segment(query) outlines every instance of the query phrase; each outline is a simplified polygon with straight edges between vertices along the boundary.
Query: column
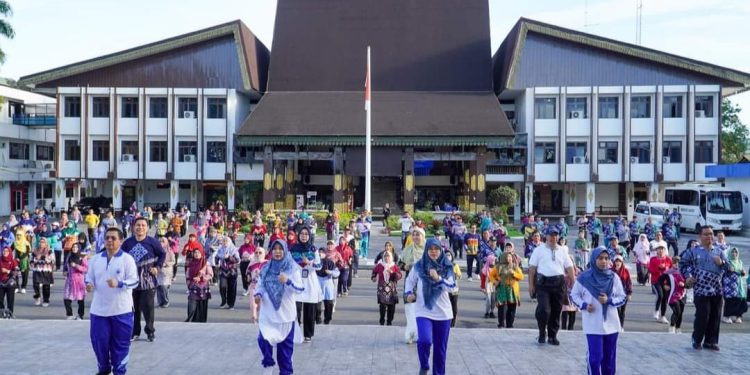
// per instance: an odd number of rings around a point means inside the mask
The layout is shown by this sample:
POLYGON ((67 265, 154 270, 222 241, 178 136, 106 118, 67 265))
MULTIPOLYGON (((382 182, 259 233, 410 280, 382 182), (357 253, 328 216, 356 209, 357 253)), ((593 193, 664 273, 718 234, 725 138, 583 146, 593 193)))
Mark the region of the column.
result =
MULTIPOLYGON (((117 179, 112 181, 112 197, 113 209, 116 215, 122 211, 123 204, 122 189, 122 181, 117 179)), ((141 204, 139 207, 143 207, 141 204)))
POLYGON ((295 181, 297 169, 296 167, 297 161, 295 160, 288 160, 286 166, 284 181, 285 180, 284 186, 285 194, 285 202, 284 209, 295 209, 296 193, 296 186, 295 181))
POLYGON ((263 202, 263 211, 267 213, 268 212, 273 211, 274 207, 275 194, 274 187, 274 177, 272 153, 272 146, 266 146, 264 150, 263 161, 263 192, 262 196, 263 202))
POLYGON ((533 201, 534 185, 532 182, 528 182, 525 184, 524 199, 524 212, 528 213, 532 213, 534 212, 533 201))
POLYGON ((33 181, 28 183, 28 190, 27 194, 28 198, 28 204, 26 208, 28 210, 33 212, 33 211, 38 205, 39 201, 36 197, 37 186, 36 182, 33 181))
POLYGON ((195 213, 198 209, 198 198, 197 200, 198 192, 198 185, 197 181, 191 181, 190 186, 190 210, 195 213))
POLYGON ((596 208, 595 202, 596 188, 596 184, 592 182, 587 182, 586 184, 585 209, 586 213, 589 214, 595 212, 596 208))
POLYGON ((568 184, 569 211, 568 215, 571 223, 575 222, 577 218, 577 184, 573 183, 568 184))
POLYGON ((81 198, 81 188, 85 188, 84 184, 79 180, 80 181, 75 182, 75 186, 73 198, 74 202, 72 203, 76 204, 81 198))
POLYGON ((342 213, 348 211, 348 206, 346 203, 344 195, 345 186, 344 163, 344 158, 343 149, 339 147, 334 148, 333 163, 333 172, 334 176, 333 189, 333 208, 337 209, 339 213, 342 213))
POLYGON ((140 209, 141 208, 145 206, 145 181, 143 180, 138 180, 136 186, 136 197, 137 205, 140 209))
POLYGON ((275 194, 276 200, 274 206, 277 209, 283 209, 285 204, 284 189, 284 163, 280 161, 274 162, 275 187, 275 194))
POLYGON ((227 183, 227 208, 230 213, 233 213, 235 210, 235 182, 232 180, 228 180, 227 183))
POLYGON ((468 206, 465 208, 470 212, 474 213, 477 212, 477 160, 473 160, 469 162, 469 170, 468 189, 468 195, 469 199, 468 206))
POLYGON ((169 197, 169 207, 170 209, 174 209, 177 205, 179 202, 179 181, 175 180, 170 180, 169 197))
POLYGON ((61 179, 56 179, 54 183, 53 193, 53 197, 55 205, 57 211, 67 211, 68 207, 68 203, 66 197, 65 181, 61 179))
POLYGON ((522 203, 523 184, 519 182, 513 183, 513 187, 518 193, 516 201, 514 204, 514 210, 513 217, 514 223, 519 223, 521 219, 522 203))
POLYGON ((634 197, 634 183, 628 182, 626 185, 626 217, 629 221, 633 217, 634 213, 634 204, 635 206, 634 197))
POLYGON ((486 208, 486 168, 488 156, 486 147, 482 146, 477 148, 476 152, 475 171, 476 176, 475 207, 475 212, 480 212, 486 208))
POLYGON ((414 213, 414 191, 415 187, 414 166, 414 148, 406 148, 404 151, 404 169, 403 173, 404 193, 403 199, 404 205, 403 210, 414 213))
POLYGON ((649 188, 648 199, 650 201, 659 201, 659 194, 660 190, 659 185, 658 183, 652 183, 649 188))

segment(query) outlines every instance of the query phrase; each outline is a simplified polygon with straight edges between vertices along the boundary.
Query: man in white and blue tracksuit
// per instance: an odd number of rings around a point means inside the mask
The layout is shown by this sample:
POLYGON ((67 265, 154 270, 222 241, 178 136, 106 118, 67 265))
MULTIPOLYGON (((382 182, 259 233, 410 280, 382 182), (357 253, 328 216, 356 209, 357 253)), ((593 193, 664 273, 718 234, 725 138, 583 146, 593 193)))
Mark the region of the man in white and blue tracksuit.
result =
POLYGON ((85 279, 87 292, 94 292, 90 310, 91 323, 90 328, 90 338, 98 363, 98 374, 107 374, 112 373, 116 375, 125 374, 129 356, 130 338, 133 326, 133 302, 131 292, 138 284, 137 268, 134 259, 119 248, 124 235, 117 227, 109 227, 105 234, 105 251, 97 254, 91 259, 85 279))

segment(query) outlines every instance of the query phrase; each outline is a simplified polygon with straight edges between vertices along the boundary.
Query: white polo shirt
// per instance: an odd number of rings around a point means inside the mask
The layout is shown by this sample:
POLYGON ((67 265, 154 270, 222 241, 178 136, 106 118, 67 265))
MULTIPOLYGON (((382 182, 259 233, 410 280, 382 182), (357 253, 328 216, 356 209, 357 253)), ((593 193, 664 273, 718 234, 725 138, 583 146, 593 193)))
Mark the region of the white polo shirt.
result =
POLYGON ((537 273, 548 277, 564 275, 566 268, 572 268, 573 264, 567 251, 567 247, 557 246, 554 250, 554 260, 553 257, 553 251, 548 247, 546 243, 544 243, 534 249, 529 261, 529 266, 533 266, 537 268, 537 273))

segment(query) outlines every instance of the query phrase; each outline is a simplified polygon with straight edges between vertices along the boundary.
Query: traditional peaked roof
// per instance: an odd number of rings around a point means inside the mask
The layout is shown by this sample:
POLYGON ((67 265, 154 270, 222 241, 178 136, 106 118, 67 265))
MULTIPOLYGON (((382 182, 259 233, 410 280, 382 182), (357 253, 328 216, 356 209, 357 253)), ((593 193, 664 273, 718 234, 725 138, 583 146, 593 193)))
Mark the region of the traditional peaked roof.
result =
POLYGON ((257 37, 239 20, 226 23, 125 50, 22 77, 18 85, 36 88, 53 88, 63 86, 86 86, 169 87, 201 87, 212 88, 227 87, 246 91, 265 92, 267 82, 269 51, 257 37), (176 67, 184 67, 183 71, 169 71, 176 67))
POLYGON ((750 74, 736 70, 636 45, 565 28, 521 17, 506 38, 502 43, 493 57, 495 87, 495 91, 499 93, 507 89, 520 89, 516 81, 523 61, 526 43, 530 33, 558 40, 564 43, 570 43, 616 55, 623 58, 634 59, 657 66, 680 71, 693 77, 699 77, 703 80, 709 80, 716 84, 722 84, 722 95, 732 95, 750 89, 750 74))

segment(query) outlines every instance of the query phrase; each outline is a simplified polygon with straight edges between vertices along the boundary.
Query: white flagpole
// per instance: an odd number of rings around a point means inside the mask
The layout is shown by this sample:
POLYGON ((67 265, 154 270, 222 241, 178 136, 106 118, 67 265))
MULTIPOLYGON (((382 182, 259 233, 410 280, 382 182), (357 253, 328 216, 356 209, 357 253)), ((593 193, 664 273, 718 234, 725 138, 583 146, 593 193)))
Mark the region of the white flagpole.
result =
POLYGON ((368 94, 366 106, 366 149, 365 194, 365 210, 370 211, 371 209, 371 109, 372 111, 371 102, 371 94, 372 90, 371 79, 371 64, 370 45, 367 48, 367 86, 368 94))

